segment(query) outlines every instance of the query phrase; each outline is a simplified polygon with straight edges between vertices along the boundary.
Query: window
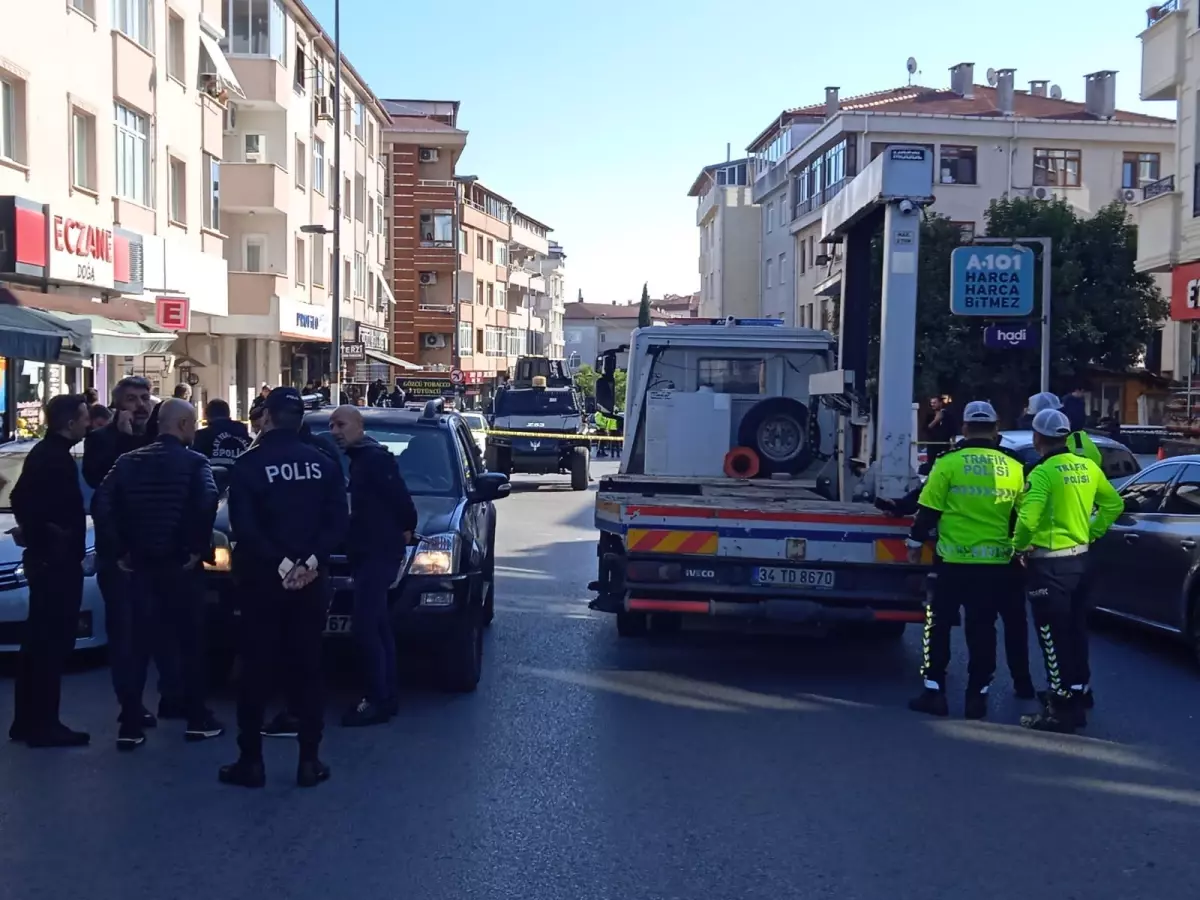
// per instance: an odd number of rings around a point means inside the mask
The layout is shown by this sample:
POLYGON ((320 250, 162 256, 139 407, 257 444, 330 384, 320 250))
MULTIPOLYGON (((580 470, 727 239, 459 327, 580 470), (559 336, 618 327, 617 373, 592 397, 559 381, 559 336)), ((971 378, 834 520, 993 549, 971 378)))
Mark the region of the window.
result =
POLYGON ((367 150, 369 159, 374 160, 376 156, 376 133, 374 121, 368 121, 367 126, 367 150))
POLYGON ((1081 151, 1070 149, 1034 149, 1033 186, 1079 187, 1081 183, 1081 151))
POLYGON ((494 262, 494 240, 488 239, 486 243, 486 258, 487 262, 492 263, 494 262))
POLYGON ((294 90, 302 94, 304 93, 306 85, 307 70, 308 62, 304 48, 302 44, 297 43, 295 51, 295 55, 293 67, 294 77, 294 90))
POLYGON ((499 308, 507 308, 507 287, 503 284, 499 283, 495 285, 495 305, 499 308))
POLYGON ((774 286, 773 285, 774 259, 767 259, 765 267, 765 287, 769 289, 774 286))
POLYGON ((766 367, 764 359, 708 359, 700 358, 698 362, 698 387, 711 387, 714 392, 737 394, 760 394, 764 392, 766 367))
POLYGON ((376 215, 375 232, 381 236, 384 232, 384 202, 382 193, 376 193, 376 215))
POLYGON ((95 20, 95 0, 71 0, 71 7, 82 13, 89 18, 95 20))
POLYGON ((486 301, 488 306, 494 306, 495 302, 494 283, 488 282, 486 286, 486 301))
POLYGON ((306 187, 307 162, 305 144, 297 138, 294 148, 295 160, 294 166, 295 172, 295 186, 302 189, 306 187))
POLYGON ((767 204, 766 211, 766 230, 769 234, 773 230, 775 221, 775 210, 774 203, 772 202, 767 204))
POLYGON ((112 0, 112 15, 114 28, 147 50, 153 49, 153 25, 151 0, 112 0))
POLYGON ((365 177, 359 173, 354 176, 354 198, 355 220, 361 223, 365 222, 366 202, 366 194, 365 177))
POLYGON ((807 268, 806 257, 806 245, 802 238, 798 245, 799 252, 798 256, 799 272, 802 276, 806 272, 807 268))
POLYGON ((337 185, 337 176, 334 170, 333 164, 331 160, 328 167, 328 184, 330 189, 328 193, 328 204, 330 209, 334 209, 335 201, 334 195, 337 185))
POLYGON ((485 290, 484 282, 481 280, 476 280, 476 303, 479 305, 483 305, 485 296, 484 292, 485 290))
POLYGON ((283 0, 222 0, 222 25, 226 34, 225 45, 232 54, 258 56, 274 58, 282 65, 286 65, 286 19, 283 0))
POLYGON ((319 139, 313 138, 312 161, 312 169, 313 189, 320 194, 325 194, 325 174, 324 142, 319 139))
POLYGON ((449 247, 453 247, 453 213, 449 210, 436 210, 432 211, 423 211, 420 215, 419 225, 422 244, 427 245, 449 247))
MULTIPOLYGON (((72 174, 74 187, 94 191, 97 185, 96 170, 96 148, 95 133, 96 125, 94 116, 75 109, 72 113, 72 174)), ((4 155, 0 147, 0 155, 4 155)))
POLYGON ((374 229, 375 219, 376 214, 374 198, 368 195, 367 200, 366 222, 369 231, 374 229))
POLYGON ((364 254, 356 252, 353 259, 354 271, 354 296, 357 298, 363 298, 366 293, 366 281, 367 271, 364 254))
POLYGON ((496 245, 496 264, 507 266, 509 263, 509 249, 506 243, 500 242, 496 245))
POLYGON ((1188 515, 1193 516, 1200 515, 1200 465, 1189 464, 1173 490, 1163 506, 1162 513, 1169 515, 1188 515))
POLYGON ((1156 153, 1125 152, 1123 156, 1122 169, 1122 189, 1140 189, 1160 179, 1160 154, 1156 153))
POLYGON ((782 287, 786 282, 786 268, 787 258, 786 253, 780 253, 778 259, 778 282, 782 287))
POLYGON ((1098 447, 1101 455, 1101 470, 1109 480, 1129 476, 1139 471, 1140 467, 1133 453, 1123 446, 1098 447))
POLYGON ((346 134, 350 136, 352 129, 352 102, 348 94, 343 97, 342 113, 343 129, 346 134))
POLYGON ((265 135, 258 133, 246 133, 243 137, 243 161, 249 163, 261 163, 266 161, 265 156, 265 135))
POLYGON ((341 283, 339 286, 339 296, 344 297, 348 295, 347 285, 352 285, 351 261, 347 258, 343 258, 343 274, 341 283))
POLYGON ((312 269, 311 278, 313 287, 324 287, 326 283, 325 275, 326 255, 324 244, 325 235, 318 233, 311 236, 312 247, 311 260, 312 269))
POLYGON ((24 115, 25 86, 23 82, 3 72, 0 76, 0 158, 22 163, 26 162, 24 115))
POLYGON ((1181 466, 1176 463, 1167 463, 1154 466, 1134 478, 1121 492, 1126 504, 1126 510, 1130 512, 1147 513, 1157 512, 1166 492, 1168 485, 1180 471, 1181 466))
POLYGON ((476 257, 480 259, 484 259, 485 247, 485 238, 481 235, 477 235, 476 240, 476 257))
POLYGON ((975 238, 976 226, 974 222, 955 221, 950 224, 957 226, 960 232, 960 243, 967 244, 973 242, 975 238))
POLYGON ((251 273, 260 273, 265 271, 267 244, 267 237, 263 235, 248 234, 243 237, 243 271, 251 273))
POLYGON ((351 192, 351 182, 349 177, 343 178, 343 189, 340 199, 343 217, 348 220, 351 218, 353 202, 353 195, 351 192))
POLYGON ((167 73, 169 77, 182 84, 186 84, 186 28, 183 18, 173 12, 168 12, 167 39, 167 73))
POLYGON ((119 104, 114 104, 115 109, 116 155, 116 195, 144 206, 151 206, 150 183, 149 173, 151 168, 150 161, 149 126, 147 117, 119 104))
POLYGON ((216 158, 208 154, 203 154, 203 164, 205 180, 204 199, 204 227, 219 232, 220 228, 220 191, 219 176, 220 164, 216 158))
POLYGON ((178 224, 185 224, 187 220, 186 211, 186 195, 187 189, 186 164, 181 160, 172 157, 169 161, 169 221, 178 224))
POLYGON ((355 100, 353 108, 353 114, 354 134, 357 140, 361 141, 365 141, 365 110, 362 101, 355 100))
POLYGON ((942 145, 941 150, 940 175, 940 184, 964 184, 973 185, 977 183, 977 148, 973 146, 962 146, 942 145))
POLYGON ((302 237, 297 236, 295 239, 295 261, 294 265, 295 273, 295 282, 297 286, 304 286, 307 267, 305 242, 302 237))
POLYGON ((467 231, 464 229, 459 229, 459 242, 458 249, 460 253, 467 253, 469 246, 469 239, 467 231))
POLYGON ((332 296, 333 290, 335 272, 334 261, 332 251, 329 251, 327 259, 327 264, 328 276, 327 283, 329 287, 329 295, 332 296))
POLYGON ((459 352, 461 356, 473 356, 472 323, 468 322, 460 322, 458 326, 458 336, 459 352))

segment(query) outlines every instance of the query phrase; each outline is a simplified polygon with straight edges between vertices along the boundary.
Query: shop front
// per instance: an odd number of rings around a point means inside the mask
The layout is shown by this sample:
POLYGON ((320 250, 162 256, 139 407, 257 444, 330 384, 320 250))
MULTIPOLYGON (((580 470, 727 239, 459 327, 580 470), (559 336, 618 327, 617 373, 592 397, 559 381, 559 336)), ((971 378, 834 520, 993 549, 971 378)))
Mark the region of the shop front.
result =
POLYGON ((331 346, 333 335, 332 315, 329 308, 281 297, 279 303, 280 373, 279 384, 301 388, 309 384, 319 384, 322 378, 331 377, 331 346))
POLYGON ((388 354, 389 344, 387 330, 353 321, 343 321, 343 333, 342 358, 345 365, 346 382, 360 387, 364 396, 369 385, 378 381, 390 387, 396 377, 406 372, 419 371, 421 367, 388 354))

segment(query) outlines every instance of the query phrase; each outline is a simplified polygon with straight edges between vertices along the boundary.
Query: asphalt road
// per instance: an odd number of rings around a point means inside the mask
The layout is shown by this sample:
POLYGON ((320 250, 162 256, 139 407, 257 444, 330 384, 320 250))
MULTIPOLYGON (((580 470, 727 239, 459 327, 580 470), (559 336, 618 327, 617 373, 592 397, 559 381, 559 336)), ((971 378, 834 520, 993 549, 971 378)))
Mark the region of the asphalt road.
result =
MULTIPOLYGON (((591 494, 572 494, 559 479, 520 479, 513 496, 502 503, 497 620, 488 640, 485 679, 475 696, 446 697, 411 684, 401 717, 387 727, 351 732, 332 726, 324 749, 335 778, 312 792, 294 788, 294 744, 269 742, 267 790, 252 793, 217 785, 215 768, 235 755, 233 736, 198 746, 163 728, 135 755, 115 752, 115 710, 105 669, 77 671, 66 684, 65 719, 94 731, 94 746, 73 752, 0 746, 0 897, 23 898, 321 898, 587 900, 755 900, 759 898, 1113 900, 1192 897, 1200 880, 1200 771, 1200 679, 1183 653, 1158 640, 1108 629, 1093 640, 1098 706, 1086 736, 1064 738, 1023 732, 1003 673, 995 689, 991 723, 927 719, 908 712, 903 703, 918 687, 919 637, 913 628, 902 645, 688 635, 654 641, 618 641, 612 621, 585 608, 594 566, 591 494)), ((0 721, 11 717, 10 695, 4 690, 0 721)))

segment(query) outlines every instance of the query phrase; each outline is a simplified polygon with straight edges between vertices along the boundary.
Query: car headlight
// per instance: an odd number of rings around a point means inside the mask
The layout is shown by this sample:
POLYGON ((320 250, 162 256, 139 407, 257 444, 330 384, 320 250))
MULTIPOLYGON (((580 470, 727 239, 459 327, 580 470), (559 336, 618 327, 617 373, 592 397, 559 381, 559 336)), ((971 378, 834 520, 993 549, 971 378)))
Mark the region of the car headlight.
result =
POLYGON ((451 575, 457 570, 459 557, 460 543, 458 535, 450 533, 426 536, 417 547, 409 567, 409 573, 416 575, 451 575))
MULTIPOLYGON (((88 548, 85 552, 85 556, 82 562, 83 573, 85 577, 95 576, 96 570, 96 557, 94 548, 88 548)), ((18 569, 19 577, 23 577, 23 567, 18 569)))
POLYGON ((229 539, 224 533, 214 530, 212 540, 213 558, 211 562, 205 561, 204 566, 205 570, 219 572, 229 572, 231 568, 231 549, 229 539))

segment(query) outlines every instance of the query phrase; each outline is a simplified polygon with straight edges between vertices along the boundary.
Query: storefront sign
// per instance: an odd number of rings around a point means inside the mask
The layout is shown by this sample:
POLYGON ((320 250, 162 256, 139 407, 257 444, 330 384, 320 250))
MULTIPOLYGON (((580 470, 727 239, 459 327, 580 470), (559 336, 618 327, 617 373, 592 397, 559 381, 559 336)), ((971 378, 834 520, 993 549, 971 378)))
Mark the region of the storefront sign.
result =
POLYGON ((357 361, 365 358, 365 348, 362 342, 351 342, 343 341, 341 345, 341 353, 343 361, 357 361))
POLYGON ((282 296, 279 301, 280 317, 280 336, 290 340, 332 342, 332 321, 329 309, 325 307, 296 301, 282 296))
POLYGON ((386 353, 388 349, 388 338, 385 330, 358 323, 357 328, 357 340, 368 349, 386 353))
POLYGON ((1174 320, 1183 321, 1200 319, 1200 262, 1193 262, 1178 266, 1172 270, 1170 305, 1170 317, 1174 320))
POLYGON ((190 300, 186 297, 169 297, 163 296, 156 299, 156 324, 162 329, 185 331, 189 329, 190 321, 190 300))
POLYGON ((403 377, 396 379, 401 388, 405 392, 407 400, 416 401, 434 399, 447 395, 453 395, 455 390, 448 377, 441 378, 437 377, 403 377))
POLYGON ((53 280, 89 284, 110 289, 114 284, 114 236, 111 227, 95 225, 58 214, 53 214, 51 220, 51 233, 49 259, 49 277, 53 280))
POLYGON ((495 376, 492 373, 483 371, 464 371, 463 374, 465 380, 464 383, 468 385, 483 385, 493 380, 495 376))

